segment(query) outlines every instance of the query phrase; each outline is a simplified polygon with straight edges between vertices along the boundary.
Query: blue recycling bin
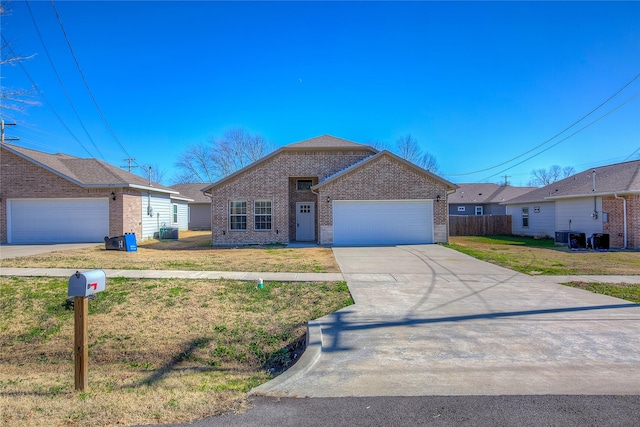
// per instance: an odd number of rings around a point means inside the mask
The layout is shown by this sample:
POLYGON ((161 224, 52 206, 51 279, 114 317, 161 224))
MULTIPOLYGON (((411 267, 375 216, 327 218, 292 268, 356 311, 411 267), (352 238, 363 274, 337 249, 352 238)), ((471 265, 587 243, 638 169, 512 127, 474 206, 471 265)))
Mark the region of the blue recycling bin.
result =
POLYGON ((137 252, 137 244, 136 240, 135 233, 125 233, 124 237, 125 247, 127 252, 137 252))

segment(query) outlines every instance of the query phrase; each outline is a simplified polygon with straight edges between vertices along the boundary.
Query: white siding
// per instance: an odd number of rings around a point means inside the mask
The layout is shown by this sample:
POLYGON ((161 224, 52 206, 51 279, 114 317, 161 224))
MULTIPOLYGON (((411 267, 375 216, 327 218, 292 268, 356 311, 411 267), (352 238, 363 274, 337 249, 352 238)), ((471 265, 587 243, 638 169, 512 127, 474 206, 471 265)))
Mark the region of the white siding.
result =
POLYGON ((157 193, 145 193, 142 197, 142 240, 153 238, 154 233, 158 232, 160 227, 172 227, 172 205, 169 194, 157 193), (149 215, 149 204, 152 209, 152 215, 149 215))
POLYGON ((193 203, 189 205, 189 230, 211 230, 211 203, 199 203, 197 204, 193 203))
POLYGON ((181 201, 172 201, 172 220, 173 222, 173 205, 177 205, 178 219, 178 223, 172 222, 171 227, 176 227, 180 230, 188 230, 188 207, 187 202, 181 201))
POLYGON ((594 210, 594 197, 586 197, 588 198, 565 199, 556 200, 556 226, 557 230, 570 230, 585 233, 588 238, 594 233, 603 233, 602 210, 602 201, 601 197, 595 197, 595 209, 598 213, 597 220, 592 217, 594 210))
POLYGON ((545 236, 554 237, 556 229, 555 216, 555 202, 537 202, 535 203, 519 204, 507 205, 506 213, 512 216, 512 233, 515 235, 534 236, 545 236), (529 227, 523 227, 522 214, 522 208, 529 208, 529 227))

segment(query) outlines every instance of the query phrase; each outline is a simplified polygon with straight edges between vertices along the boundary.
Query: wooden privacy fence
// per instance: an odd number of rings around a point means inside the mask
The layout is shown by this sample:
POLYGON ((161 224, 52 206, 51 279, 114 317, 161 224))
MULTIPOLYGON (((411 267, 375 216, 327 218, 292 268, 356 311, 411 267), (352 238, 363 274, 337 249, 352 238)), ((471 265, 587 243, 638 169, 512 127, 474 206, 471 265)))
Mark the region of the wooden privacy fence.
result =
POLYGON ((512 215, 449 215, 449 234, 452 236, 472 236, 495 235, 512 235, 512 215))

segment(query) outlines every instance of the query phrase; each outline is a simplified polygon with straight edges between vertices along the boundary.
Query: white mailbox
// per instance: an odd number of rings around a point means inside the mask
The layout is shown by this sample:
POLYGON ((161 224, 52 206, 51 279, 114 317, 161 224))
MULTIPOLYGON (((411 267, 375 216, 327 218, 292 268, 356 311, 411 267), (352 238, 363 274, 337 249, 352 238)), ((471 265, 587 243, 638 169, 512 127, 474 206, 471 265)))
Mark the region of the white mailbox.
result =
POLYGON ((100 270, 91 270, 82 273, 78 271, 69 278, 68 285, 68 296, 72 296, 87 297, 98 292, 106 290, 106 275, 104 271, 100 270))

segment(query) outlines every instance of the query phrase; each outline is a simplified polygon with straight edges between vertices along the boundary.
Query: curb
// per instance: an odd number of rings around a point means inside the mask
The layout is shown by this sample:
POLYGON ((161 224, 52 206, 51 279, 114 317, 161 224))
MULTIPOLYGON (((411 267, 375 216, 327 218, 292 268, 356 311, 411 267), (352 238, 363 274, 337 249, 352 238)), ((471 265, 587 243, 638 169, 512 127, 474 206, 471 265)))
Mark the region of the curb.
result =
POLYGON ((286 384, 298 379, 311 369, 320 358, 322 351, 322 331, 320 322, 313 320, 308 322, 307 327, 306 346, 305 350, 300 358, 292 367, 273 379, 249 391, 249 395, 260 396, 269 396, 292 397, 287 394, 286 384))

